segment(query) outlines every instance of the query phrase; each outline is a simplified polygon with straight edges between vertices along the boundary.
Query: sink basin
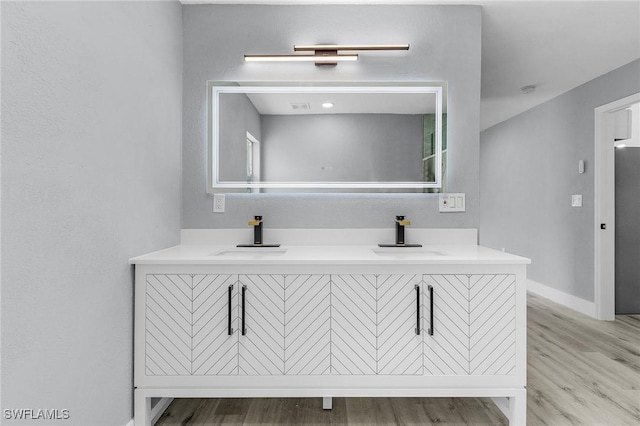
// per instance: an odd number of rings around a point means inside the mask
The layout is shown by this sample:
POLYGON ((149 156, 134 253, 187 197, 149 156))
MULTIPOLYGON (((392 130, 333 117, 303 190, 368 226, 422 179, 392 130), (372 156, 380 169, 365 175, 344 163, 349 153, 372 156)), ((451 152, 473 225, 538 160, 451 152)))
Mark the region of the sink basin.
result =
POLYGON ((409 257, 413 258, 420 257, 434 257, 447 256, 444 253, 437 251, 427 249, 420 247, 416 248, 410 247, 377 247, 371 249, 376 255, 381 256, 390 257, 405 258, 409 257))
POLYGON ((218 251, 210 254, 211 256, 251 258, 260 258, 265 257, 280 256, 286 253, 287 249, 285 248, 273 248, 257 247, 255 248, 236 248, 218 251))

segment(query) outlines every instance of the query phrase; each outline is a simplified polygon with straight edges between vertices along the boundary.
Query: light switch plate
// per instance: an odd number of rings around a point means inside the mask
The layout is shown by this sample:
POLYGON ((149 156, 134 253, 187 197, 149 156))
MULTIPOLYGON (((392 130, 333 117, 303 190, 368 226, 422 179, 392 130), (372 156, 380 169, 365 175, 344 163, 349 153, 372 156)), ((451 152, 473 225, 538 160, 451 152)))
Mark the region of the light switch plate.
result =
POLYGON ((443 193, 439 195, 439 212, 466 212, 466 200, 465 193, 443 193))
POLYGON ((214 198, 213 205, 213 212, 216 213, 224 213, 225 209, 225 194, 215 194, 213 198, 214 198))
POLYGON ((580 194, 576 194, 572 195, 572 207, 582 207, 582 195, 580 194))

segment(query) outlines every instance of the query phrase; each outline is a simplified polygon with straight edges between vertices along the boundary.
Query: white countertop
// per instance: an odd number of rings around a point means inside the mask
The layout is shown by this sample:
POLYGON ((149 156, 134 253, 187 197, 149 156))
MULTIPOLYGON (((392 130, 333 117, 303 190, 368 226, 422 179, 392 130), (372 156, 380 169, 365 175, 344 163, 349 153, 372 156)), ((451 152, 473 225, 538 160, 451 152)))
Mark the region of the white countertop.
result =
POLYGON ((237 248, 232 245, 187 245, 183 244, 130 259, 130 264, 183 264, 192 265, 201 264, 224 265, 247 264, 282 265, 286 264, 309 265, 344 264, 414 264, 529 264, 531 259, 476 245, 451 244, 425 245, 420 248, 407 248, 403 247, 381 248, 374 245, 283 245, 277 248, 254 247, 246 248, 237 248))

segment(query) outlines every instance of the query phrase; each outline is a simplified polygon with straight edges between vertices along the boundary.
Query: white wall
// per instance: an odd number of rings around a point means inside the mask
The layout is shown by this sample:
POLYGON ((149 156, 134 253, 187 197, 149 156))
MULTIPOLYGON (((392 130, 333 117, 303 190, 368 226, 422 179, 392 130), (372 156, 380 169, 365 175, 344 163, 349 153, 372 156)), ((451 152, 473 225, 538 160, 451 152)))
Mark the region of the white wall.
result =
POLYGON ((481 8, 474 6, 382 6, 378 5, 328 6, 184 5, 183 10, 184 26, 183 203, 183 228, 241 228, 255 214, 264 215, 265 227, 284 228, 392 228, 395 214, 406 214, 415 227, 479 227, 479 125, 481 26, 481 8), (229 194, 226 198, 226 214, 212 214, 212 196, 206 194, 206 80, 277 81, 448 81, 448 182, 450 191, 467 193, 467 213, 438 214, 437 196, 421 194, 229 194), (332 69, 319 68, 309 63, 244 63, 243 54, 273 53, 291 53, 295 44, 329 43, 358 44, 411 43, 409 52, 362 52, 358 63, 343 63, 332 69))
POLYGON ((180 4, 176 2, 2 2, 2 330, 1 355, 2 409, 69 409, 70 420, 11 421, 3 418, 3 424, 125 425, 132 417, 132 339, 133 271, 127 262, 130 257, 178 243, 181 215, 182 24, 180 4))
POLYGON ((481 188, 480 241, 482 245, 506 250, 533 259, 528 270, 528 278, 551 288, 588 301, 594 301, 594 108, 640 91, 640 60, 636 60, 504 122, 481 132, 480 157, 480 184, 481 188), (583 194, 583 208, 571 208, 571 194, 583 194), (578 174, 578 160, 585 160, 585 174, 578 174))

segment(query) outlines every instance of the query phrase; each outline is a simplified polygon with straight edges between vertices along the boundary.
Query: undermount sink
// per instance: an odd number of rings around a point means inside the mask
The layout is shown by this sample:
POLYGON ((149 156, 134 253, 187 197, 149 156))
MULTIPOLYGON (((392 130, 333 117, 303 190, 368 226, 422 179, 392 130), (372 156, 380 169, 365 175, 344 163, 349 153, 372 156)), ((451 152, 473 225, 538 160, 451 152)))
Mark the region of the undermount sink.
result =
POLYGON ((377 256, 396 257, 402 258, 409 257, 434 257, 447 256, 444 253, 437 251, 427 249, 420 247, 376 247, 371 249, 377 256))
POLYGON ((287 249, 285 248, 276 248, 258 247, 253 248, 235 248, 218 251, 211 254, 211 256, 237 257, 250 258, 259 258, 267 256, 280 256, 286 253, 287 249))

